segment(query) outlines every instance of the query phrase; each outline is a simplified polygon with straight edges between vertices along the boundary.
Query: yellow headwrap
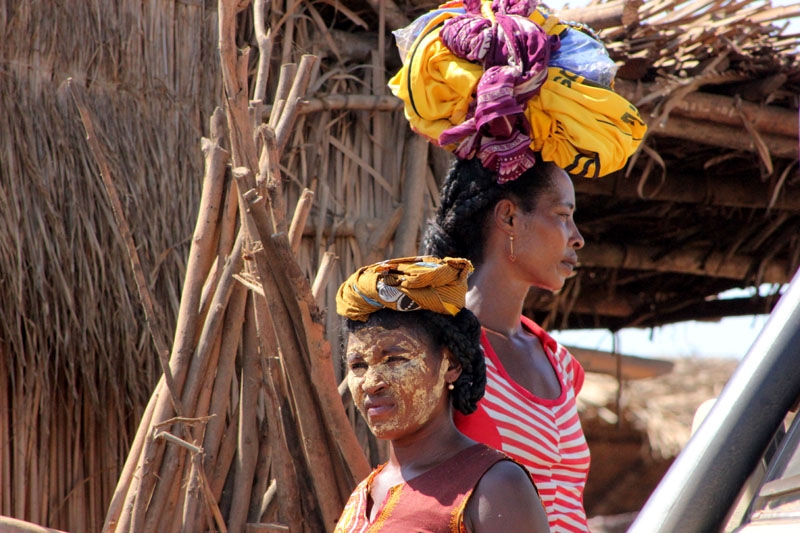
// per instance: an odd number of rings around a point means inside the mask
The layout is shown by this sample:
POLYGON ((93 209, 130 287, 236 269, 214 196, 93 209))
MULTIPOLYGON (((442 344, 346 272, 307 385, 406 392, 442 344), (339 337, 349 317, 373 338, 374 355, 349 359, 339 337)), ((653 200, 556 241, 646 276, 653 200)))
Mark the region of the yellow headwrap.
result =
POLYGON ((464 307, 468 276, 473 272, 473 266, 469 260, 458 258, 447 258, 441 259, 429 256, 419 256, 386 260, 375 264, 362 267, 350 276, 339 288, 336 300, 338 314, 351 320, 366 321, 370 314, 384 308, 400 311, 410 311, 423 309, 443 314, 455 315, 464 307))
MULTIPOLYGON (((549 67, 547 79, 539 92, 529 100, 524 114, 531 127, 531 150, 541 153, 542 160, 551 161, 575 176, 600 177, 623 168, 630 156, 635 152, 645 135, 646 125, 633 105, 614 91, 587 80, 583 77, 560 68, 549 67)), ((483 70, 481 65, 457 57, 444 45, 439 37, 442 22, 457 15, 451 12, 444 11, 429 20, 407 52, 402 69, 388 82, 392 92, 405 102, 404 111, 412 129, 436 144, 442 132, 464 121, 483 70)), ((556 17, 536 11, 530 17, 550 35, 565 31, 566 27, 556 17)), ((455 150, 454 144, 443 148, 455 150)))

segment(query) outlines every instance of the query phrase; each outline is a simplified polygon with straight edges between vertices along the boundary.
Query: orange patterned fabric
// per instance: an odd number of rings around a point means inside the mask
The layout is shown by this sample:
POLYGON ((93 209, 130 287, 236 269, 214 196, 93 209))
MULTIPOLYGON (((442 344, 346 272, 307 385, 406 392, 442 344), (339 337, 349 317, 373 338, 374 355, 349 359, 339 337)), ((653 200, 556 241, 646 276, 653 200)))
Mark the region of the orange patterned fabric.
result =
POLYGON ((443 314, 455 315, 464 307, 467 288, 467 278, 474 269, 469 260, 458 258, 447 258, 441 259, 429 256, 420 256, 387 260, 360 268, 340 286, 337 296, 337 313, 351 320, 366 321, 370 314, 384 308, 400 311, 411 311, 423 309, 443 314))

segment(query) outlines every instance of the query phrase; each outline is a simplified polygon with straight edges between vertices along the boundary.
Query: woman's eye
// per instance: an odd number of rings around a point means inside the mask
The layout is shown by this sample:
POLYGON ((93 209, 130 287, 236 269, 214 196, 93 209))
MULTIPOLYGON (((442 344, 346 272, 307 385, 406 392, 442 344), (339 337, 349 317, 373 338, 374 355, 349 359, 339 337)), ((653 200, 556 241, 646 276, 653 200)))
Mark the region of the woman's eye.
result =
POLYGON ((402 356, 394 355, 395 356, 391 356, 387 357, 386 361, 389 363, 398 363, 407 361, 407 358, 402 356))
POLYGON ((361 370, 365 370, 367 368, 367 364, 363 362, 353 362, 348 364, 349 367, 351 371, 361 370))

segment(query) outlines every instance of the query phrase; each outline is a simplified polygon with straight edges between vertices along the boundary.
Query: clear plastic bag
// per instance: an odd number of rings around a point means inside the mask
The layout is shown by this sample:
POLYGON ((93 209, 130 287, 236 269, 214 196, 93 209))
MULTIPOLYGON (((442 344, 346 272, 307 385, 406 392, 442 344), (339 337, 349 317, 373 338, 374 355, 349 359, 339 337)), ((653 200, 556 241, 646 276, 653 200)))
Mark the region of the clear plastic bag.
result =
POLYGON ((467 11, 463 8, 446 8, 444 9, 437 9, 429 12, 417 18, 407 26, 394 31, 393 32, 400 57, 405 66, 406 60, 413 44, 431 20, 445 13, 451 13, 455 16, 463 14, 467 11))
POLYGON ((549 66, 561 68, 584 77, 609 89, 617 72, 617 66, 609 56, 604 44, 589 35, 573 27, 569 27, 561 36, 561 46, 555 53, 551 54, 549 66))

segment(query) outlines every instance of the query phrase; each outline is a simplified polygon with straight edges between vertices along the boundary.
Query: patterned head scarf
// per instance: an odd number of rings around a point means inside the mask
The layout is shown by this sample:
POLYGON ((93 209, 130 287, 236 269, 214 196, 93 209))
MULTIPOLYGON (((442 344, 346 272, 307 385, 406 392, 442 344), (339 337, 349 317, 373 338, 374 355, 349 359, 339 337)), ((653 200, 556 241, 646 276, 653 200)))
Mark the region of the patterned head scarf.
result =
POLYGON ((398 311, 411 311, 423 309, 443 314, 455 315, 464 307, 467 288, 467 279, 473 270, 470 260, 458 258, 447 258, 441 259, 430 256, 419 256, 387 260, 360 268, 341 285, 338 291, 336 301, 338 314, 351 320, 366 321, 371 313, 386 308, 398 311))
POLYGON ((577 176, 600 177, 622 168, 644 138, 646 127, 635 107, 611 89, 616 68, 602 44, 581 25, 562 22, 533 0, 465 0, 448 2, 395 33, 404 65, 389 83, 390 90, 405 102, 405 114, 413 130, 462 158, 478 157, 484 167, 496 172, 500 183, 515 179, 536 163, 536 154, 577 176))

